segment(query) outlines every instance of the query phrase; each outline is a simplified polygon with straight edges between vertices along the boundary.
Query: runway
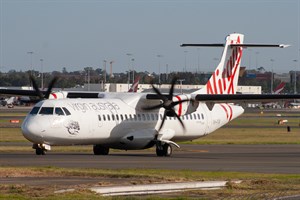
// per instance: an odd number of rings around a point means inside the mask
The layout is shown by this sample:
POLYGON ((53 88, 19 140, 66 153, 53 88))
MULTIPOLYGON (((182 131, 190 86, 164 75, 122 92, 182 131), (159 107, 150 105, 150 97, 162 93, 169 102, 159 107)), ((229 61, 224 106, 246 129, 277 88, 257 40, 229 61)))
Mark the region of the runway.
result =
POLYGON ((300 174, 300 145, 182 145, 182 149, 174 150, 172 157, 156 157, 154 150, 136 151, 118 151, 112 152, 107 156, 96 156, 91 153, 71 153, 49 152, 44 156, 38 156, 33 153, 0 153, 0 166, 48 166, 68 168, 88 168, 111 169, 132 169, 136 168, 155 169, 189 170, 200 171, 221 171, 244 172, 273 173, 285 173, 300 174))

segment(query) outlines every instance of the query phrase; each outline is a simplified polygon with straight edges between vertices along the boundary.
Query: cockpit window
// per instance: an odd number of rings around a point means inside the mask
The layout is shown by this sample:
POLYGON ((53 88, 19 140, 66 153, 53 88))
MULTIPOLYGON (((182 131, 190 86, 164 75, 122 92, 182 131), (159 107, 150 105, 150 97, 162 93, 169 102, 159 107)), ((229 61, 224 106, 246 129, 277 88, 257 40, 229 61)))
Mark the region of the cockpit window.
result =
POLYGON ((39 114, 46 115, 53 115, 53 112, 54 108, 52 107, 42 107, 39 113, 39 114))
POLYGON ((71 115, 71 114, 67 108, 63 107, 62 108, 66 114, 67 115, 71 115))
POLYGON ((63 110, 59 107, 56 107, 55 110, 55 114, 60 115, 64 115, 64 114, 63 110))
POLYGON ((30 113, 30 114, 35 115, 37 114, 40 108, 41 107, 33 107, 33 108, 30 113))

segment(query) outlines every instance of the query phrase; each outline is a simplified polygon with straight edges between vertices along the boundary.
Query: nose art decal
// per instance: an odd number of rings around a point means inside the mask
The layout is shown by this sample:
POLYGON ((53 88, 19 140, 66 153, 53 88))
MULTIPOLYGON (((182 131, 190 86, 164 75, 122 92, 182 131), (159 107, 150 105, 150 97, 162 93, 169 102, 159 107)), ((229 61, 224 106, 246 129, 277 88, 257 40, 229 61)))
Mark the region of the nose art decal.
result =
POLYGON ((79 133, 80 127, 78 122, 76 121, 72 121, 73 120, 69 121, 69 122, 66 127, 69 133, 69 134, 73 135, 77 135, 75 134, 79 133))

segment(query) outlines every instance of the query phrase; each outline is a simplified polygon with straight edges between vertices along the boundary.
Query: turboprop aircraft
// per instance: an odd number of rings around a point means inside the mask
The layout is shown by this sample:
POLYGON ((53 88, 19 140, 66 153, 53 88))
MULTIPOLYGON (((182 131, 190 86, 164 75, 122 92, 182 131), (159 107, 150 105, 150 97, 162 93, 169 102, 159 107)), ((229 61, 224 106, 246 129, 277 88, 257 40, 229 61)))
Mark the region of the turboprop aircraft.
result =
MULTIPOLYGON (((243 48, 250 47, 287 47, 283 45, 275 45, 243 44, 244 34, 233 33, 227 36, 225 44, 183 44, 182 46, 211 46, 225 47, 219 64, 204 88, 189 94, 174 94, 175 77, 173 80, 168 94, 163 94, 152 84, 154 93, 102 93, 93 98, 74 98, 48 99, 50 92, 43 96, 36 86, 34 91, 42 98, 33 108, 26 117, 21 127, 24 137, 33 143, 33 147, 38 155, 42 155, 53 146, 58 145, 93 145, 93 151, 95 155, 107 155, 110 148, 126 150, 144 149, 156 146, 156 156, 171 156, 173 146, 180 148, 176 142, 196 139, 211 133, 241 115, 245 111, 242 107, 233 103, 243 104, 243 102, 285 99, 299 99, 300 95, 248 95, 236 94, 240 66, 243 48)), ((52 91, 50 86, 47 91, 52 91)))

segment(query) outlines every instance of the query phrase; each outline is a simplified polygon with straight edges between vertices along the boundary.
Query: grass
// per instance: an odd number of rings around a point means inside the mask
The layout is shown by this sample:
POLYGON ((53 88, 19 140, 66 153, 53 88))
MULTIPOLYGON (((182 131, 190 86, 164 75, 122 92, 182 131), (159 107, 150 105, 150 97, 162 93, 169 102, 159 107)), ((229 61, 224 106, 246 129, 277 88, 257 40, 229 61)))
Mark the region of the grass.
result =
MULTIPOLYGON (((198 190, 178 195, 174 194, 162 196, 153 195, 143 196, 143 199, 187 199, 191 198, 204 199, 216 199, 233 197, 233 199, 243 199, 253 196, 251 199, 265 199, 266 197, 299 194, 300 188, 300 174, 267 174, 253 173, 231 172, 209 172, 185 170, 166 170, 144 169, 111 170, 93 169, 72 169, 49 167, 2 167, 0 170, 0 177, 20 177, 25 176, 36 177, 40 177, 44 176, 49 177, 93 177, 99 179, 98 185, 103 185, 108 184, 100 180, 107 180, 107 178, 116 179, 121 182, 126 182, 127 185, 132 185, 144 183, 162 182, 195 181, 222 180, 226 180, 230 182, 225 189, 213 191, 202 191, 198 190), (243 180, 242 184, 235 184, 231 182, 237 180, 243 180), (128 182, 132 179, 141 181, 139 182, 128 182)), ((54 194, 54 191, 61 189, 53 184, 48 187, 43 187, 20 185, 2 185, 0 187, 0 199, 62 199, 139 199, 142 197, 102 197, 93 193, 86 189, 87 185, 77 187, 78 190, 74 192, 61 194, 54 194)))
MULTIPOLYGON (((222 199, 226 198, 231 199, 269 199, 281 196, 299 194, 300 188, 300 174, 269 174, 253 173, 231 172, 209 172, 185 170, 130 169, 118 170, 86 169, 46 167, 0 167, 0 177, 76 177, 94 177, 99 179, 98 185, 109 185, 113 182, 107 182, 107 178, 114 180, 118 182, 130 185, 159 182, 195 181, 210 180, 225 180, 229 181, 240 180, 244 181, 240 184, 235 184, 230 182, 225 189, 210 191, 191 191, 179 194, 159 195, 136 196, 124 197, 102 197, 86 189, 91 185, 78 185, 73 187, 79 189, 74 192, 59 194, 54 194, 54 191, 64 188, 71 188, 68 186, 50 185, 46 187, 15 184, 0 184, 0 199, 15 199, 19 200, 40 199, 46 200, 69 199, 158 199, 222 199)), ((271 118, 265 116, 275 116, 275 113, 254 114, 256 113, 246 113, 241 117, 231 122, 225 127, 220 129, 209 135, 191 142, 185 143, 200 144, 300 144, 300 140, 299 113, 286 113, 288 124, 283 126, 277 124, 279 119, 284 119, 284 116, 271 118), (287 132, 286 125, 291 126, 291 132, 287 132), (244 128, 248 126, 252 128, 244 128)), ((30 144, 22 135, 20 128, 0 128, 0 141, 8 143, 20 143, 20 145, 10 145, 6 146, 0 145, 0 152, 32 151, 30 144)), ((67 147, 53 147, 53 151, 64 152, 92 152, 91 146, 71 146, 67 147)))
POLYGON ((21 129, 19 128, 0 128, 0 141, 3 142, 28 142, 24 137, 22 134, 21 129))

